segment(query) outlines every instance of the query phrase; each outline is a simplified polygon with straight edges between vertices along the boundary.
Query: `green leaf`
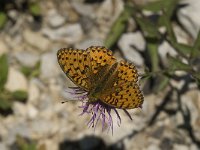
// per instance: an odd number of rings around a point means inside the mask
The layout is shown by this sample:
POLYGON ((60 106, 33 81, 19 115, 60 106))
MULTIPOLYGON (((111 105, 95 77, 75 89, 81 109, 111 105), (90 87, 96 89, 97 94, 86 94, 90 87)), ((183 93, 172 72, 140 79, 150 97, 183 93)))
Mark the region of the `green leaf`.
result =
POLYGON ((104 45, 109 48, 113 46, 117 41, 120 37, 123 32, 125 31, 128 20, 131 16, 131 15, 134 11, 134 8, 128 5, 126 5, 123 12, 120 15, 114 23, 105 41, 104 40, 104 45))
POLYGON ((5 13, 4 12, 0 12, 0 29, 3 28, 3 27, 7 21, 7 17, 5 13))
POLYGON ((157 25, 152 22, 147 18, 141 17, 135 17, 135 18, 141 29, 146 37, 151 38, 155 38, 159 39, 160 37, 160 35, 158 31, 157 25))
POLYGON ((162 75, 159 80, 159 84, 157 84, 155 91, 163 91, 167 86, 170 80, 169 77, 162 75))
POLYGON ((18 135, 16 139, 17 146, 18 146, 20 150, 36 150, 37 148, 36 142, 32 141, 29 140, 22 137, 18 135))
POLYGON ((8 98, 7 100, 6 97, 2 94, 4 93, 0 93, 0 109, 4 110, 9 109, 11 108, 12 104, 11 100, 10 102, 8 98))
POLYGON ((199 31, 196 39, 194 45, 193 44, 194 49, 200 49, 200 31, 199 31))
POLYGON ((147 46, 149 55, 151 62, 151 67, 152 65, 151 71, 154 72, 159 70, 159 66, 158 51, 158 42, 155 40, 154 42, 150 41, 152 42, 148 41, 147 44, 147 46))
POLYGON ((199 87, 200 87, 200 73, 198 72, 192 72, 192 75, 196 81, 199 87))
POLYGON ((198 35, 193 46, 192 53, 191 51, 191 56, 192 58, 195 57, 197 58, 200 57, 200 32, 199 30, 198 35))
POLYGON ((165 9, 168 13, 169 13, 174 10, 175 7, 178 2, 178 0, 159 0, 151 2, 150 2, 140 8, 154 12, 157 12, 165 9))
POLYGON ((21 69, 20 69, 23 74, 28 77, 29 76, 31 75, 32 69, 32 68, 24 66, 22 66, 21 69))
POLYGON ((178 58, 173 57, 169 55, 166 57, 168 57, 169 65, 169 69, 173 71, 175 71, 180 70, 189 72, 192 71, 192 67, 187 64, 184 63, 178 58))
POLYGON ((8 55, 4 54, 0 57, 0 90, 2 90, 3 89, 5 84, 7 80, 8 72, 8 63, 7 56, 8 55))
POLYGON ((177 42, 177 40, 174 32, 172 27, 170 18, 164 13, 162 16, 161 18, 160 16, 159 22, 159 26, 165 26, 167 31, 168 35, 167 35, 169 39, 173 42, 177 42))
POLYGON ((37 16, 41 15, 41 10, 39 5, 36 1, 35 3, 30 3, 29 6, 29 10, 32 15, 37 16))
POLYGON ((175 49, 179 54, 186 58, 190 55, 193 49, 193 47, 185 44, 175 42, 171 41, 171 43, 169 40, 170 43, 175 49))
POLYGON ((31 67, 22 66, 21 69, 21 71, 25 76, 30 77, 35 77, 39 75, 40 71, 40 61, 38 61, 38 62, 35 66, 31 68, 31 67))
POLYGON ((25 101, 28 97, 28 93, 26 91, 18 90, 14 92, 13 91, 12 96, 13 98, 20 101, 25 101))

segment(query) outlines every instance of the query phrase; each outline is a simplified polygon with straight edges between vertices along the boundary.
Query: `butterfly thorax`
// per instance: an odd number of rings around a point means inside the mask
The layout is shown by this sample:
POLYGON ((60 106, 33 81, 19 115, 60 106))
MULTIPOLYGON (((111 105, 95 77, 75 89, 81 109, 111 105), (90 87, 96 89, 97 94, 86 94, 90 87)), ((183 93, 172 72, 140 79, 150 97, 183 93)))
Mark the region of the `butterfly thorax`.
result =
POLYGON ((103 91, 107 89, 105 89, 108 84, 108 82, 112 80, 112 78, 111 80, 113 74, 117 67, 117 63, 114 64, 110 67, 109 68, 106 74, 105 72, 104 74, 100 79, 99 77, 99 81, 96 81, 97 84, 92 88, 88 94, 89 100, 89 101, 93 102, 99 100, 101 96, 105 91, 103 91))

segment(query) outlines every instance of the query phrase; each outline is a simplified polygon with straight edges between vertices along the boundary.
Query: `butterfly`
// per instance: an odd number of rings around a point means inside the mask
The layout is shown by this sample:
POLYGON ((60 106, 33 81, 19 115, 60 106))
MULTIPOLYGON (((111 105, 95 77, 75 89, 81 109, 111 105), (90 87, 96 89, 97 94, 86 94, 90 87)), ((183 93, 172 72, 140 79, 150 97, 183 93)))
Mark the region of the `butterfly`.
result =
POLYGON ((144 98, 142 93, 137 82, 138 82, 138 73, 136 68, 133 64, 126 61, 122 60, 118 62, 113 55, 112 51, 102 46, 91 46, 85 50, 79 49, 66 48, 62 48, 57 52, 57 56, 58 62, 63 71, 70 80, 81 89, 88 92, 88 102, 90 103, 98 101, 115 108, 124 109, 131 109, 141 107, 144 98))

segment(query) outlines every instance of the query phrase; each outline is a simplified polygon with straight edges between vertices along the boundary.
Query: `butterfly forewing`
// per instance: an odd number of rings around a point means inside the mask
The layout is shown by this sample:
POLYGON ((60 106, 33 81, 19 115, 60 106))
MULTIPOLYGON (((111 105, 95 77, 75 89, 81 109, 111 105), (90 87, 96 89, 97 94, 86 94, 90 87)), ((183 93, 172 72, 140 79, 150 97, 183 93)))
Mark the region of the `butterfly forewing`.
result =
POLYGON ((63 48, 64 49, 60 49, 57 53, 57 56, 59 64, 61 67, 63 71, 71 80, 73 82, 78 86, 88 91, 89 89, 89 85, 90 85, 88 77, 89 66, 88 59, 89 59, 86 51, 84 50, 75 50, 63 48))
POLYGON ((89 69, 90 71, 89 76, 90 83, 92 83, 91 90, 92 90, 98 86, 102 81, 104 78, 106 74, 114 63, 116 62, 116 58, 112 55, 112 51, 109 50, 104 47, 98 46, 92 46, 86 49, 87 53, 88 51, 89 57, 90 62, 89 60, 90 65, 89 69))

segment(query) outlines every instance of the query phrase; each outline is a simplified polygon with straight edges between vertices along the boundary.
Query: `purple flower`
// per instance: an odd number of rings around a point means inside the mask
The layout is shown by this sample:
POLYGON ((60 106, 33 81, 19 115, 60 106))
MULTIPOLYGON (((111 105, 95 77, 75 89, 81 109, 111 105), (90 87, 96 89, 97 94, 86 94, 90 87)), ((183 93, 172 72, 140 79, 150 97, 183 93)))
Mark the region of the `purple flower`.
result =
MULTIPOLYGON (((81 116, 85 114, 89 115, 90 113, 91 117, 87 124, 89 128, 91 127, 95 129, 100 120, 101 120, 102 127, 102 131, 104 131, 107 125, 108 131, 111 129, 113 134, 113 121, 111 113, 113 110, 117 117, 117 123, 119 127, 121 123, 121 118, 116 108, 110 106, 104 103, 100 100, 98 100, 94 102, 89 102, 88 96, 88 92, 83 90, 78 87, 70 87, 67 91, 70 95, 73 100, 80 100, 82 103, 82 105, 78 107, 82 109, 82 111, 81 116)), ((131 116, 130 115, 127 110, 123 109, 130 119, 132 120, 131 116)))

